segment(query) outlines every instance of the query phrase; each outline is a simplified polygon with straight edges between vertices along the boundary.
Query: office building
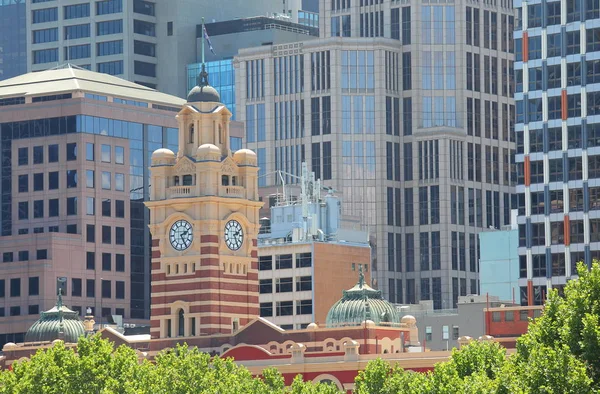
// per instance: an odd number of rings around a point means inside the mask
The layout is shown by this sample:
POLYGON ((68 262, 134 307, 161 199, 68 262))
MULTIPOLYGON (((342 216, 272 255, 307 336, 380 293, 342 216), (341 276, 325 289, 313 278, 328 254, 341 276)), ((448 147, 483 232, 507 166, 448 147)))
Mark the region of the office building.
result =
POLYGON ((314 173, 310 175, 304 162, 301 180, 302 190, 299 196, 293 197, 288 189, 278 196, 275 206, 271 207, 270 219, 261 219, 261 232, 258 237, 260 312, 260 316, 285 329, 305 329, 311 322, 324 326, 328 312, 346 289, 352 288, 356 283, 358 273, 362 272, 368 284, 370 277, 370 266, 371 252, 368 242, 368 233, 351 229, 344 225, 341 216, 341 200, 331 192, 321 195, 320 182, 314 180, 314 173))
POLYGON ((230 0, 224 8, 221 3, 196 0, 147 1, 143 0, 85 0, 81 1, 69 0, 2 0, 0 16, 0 49, 0 72, 0 80, 32 71, 44 70, 69 62, 83 68, 113 75, 171 94, 185 97, 186 91, 185 66, 198 60, 198 54, 193 49, 197 27, 203 17, 209 22, 279 13, 296 22, 301 3, 281 0, 254 1, 230 0))
POLYGON ((50 309, 56 301, 57 278, 67 278, 61 283, 64 303, 72 309, 81 312, 90 306, 99 320, 113 314, 122 315, 125 322, 149 323, 150 255, 148 217, 143 202, 149 195, 149 152, 162 147, 178 147, 176 112, 183 100, 115 77, 70 66, 23 75, 0 82, 1 185, 0 248, 2 259, 0 286, 0 341, 23 341, 21 336, 38 317, 39 312, 50 309))
POLYGON ((24 0, 0 0, 0 80, 10 78, 27 72, 27 54, 26 5, 24 0))
POLYGON ((396 303, 414 303, 420 300, 433 300, 435 309, 452 308, 460 296, 479 292, 477 234, 491 227, 497 228, 510 223, 511 198, 516 180, 515 167, 511 159, 514 155, 512 81, 514 12, 509 1, 501 1, 493 4, 459 1, 449 4, 410 2, 320 1, 320 39, 245 49, 236 58, 236 101, 237 119, 246 123, 245 146, 257 152, 260 170, 259 183, 263 197, 270 195, 282 180, 270 174, 279 169, 298 176, 301 162, 306 160, 323 184, 338 190, 344 202, 343 213, 356 214, 369 233, 374 257, 372 277, 388 299, 396 303))
POLYGON ((576 263, 583 261, 589 267, 593 258, 600 258, 600 203, 600 158, 600 96, 596 70, 600 70, 600 48, 598 37, 600 18, 598 5, 593 2, 516 2, 520 23, 515 34, 516 60, 515 66, 517 111, 516 115, 517 161, 520 169, 518 186, 520 279, 521 299, 527 305, 542 304, 549 288, 563 288, 567 280, 576 275, 576 263))
MULTIPOLYGON (((256 17, 209 23, 205 25, 207 31, 210 36, 213 47, 217 49, 214 54, 206 48, 205 53, 206 69, 210 77, 210 83, 220 94, 222 103, 226 105, 232 113, 232 119, 236 120, 235 91, 235 74, 233 58, 241 49, 259 45, 275 45, 318 37, 318 27, 305 26, 292 22, 287 17, 256 17)), ((187 90, 191 90, 197 83, 196 79, 201 70, 201 63, 187 64, 187 90)), ((203 36, 200 24, 196 34, 196 50, 200 58, 203 36)))

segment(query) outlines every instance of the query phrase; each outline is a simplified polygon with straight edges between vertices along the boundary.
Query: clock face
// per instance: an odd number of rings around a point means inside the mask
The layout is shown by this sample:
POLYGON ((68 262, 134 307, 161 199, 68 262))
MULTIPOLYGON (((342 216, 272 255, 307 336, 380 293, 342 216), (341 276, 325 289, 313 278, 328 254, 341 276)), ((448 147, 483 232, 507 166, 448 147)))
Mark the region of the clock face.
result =
POLYGON ((243 243, 244 236, 242 227, 239 222, 234 220, 230 220, 225 226, 224 232, 225 242, 228 248, 235 251, 240 249, 243 243))
POLYGON ((170 243, 175 250, 182 251, 186 249, 191 245, 193 238, 193 230, 191 224, 185 220, 177 220, 171 227, 169 234, 170 243))

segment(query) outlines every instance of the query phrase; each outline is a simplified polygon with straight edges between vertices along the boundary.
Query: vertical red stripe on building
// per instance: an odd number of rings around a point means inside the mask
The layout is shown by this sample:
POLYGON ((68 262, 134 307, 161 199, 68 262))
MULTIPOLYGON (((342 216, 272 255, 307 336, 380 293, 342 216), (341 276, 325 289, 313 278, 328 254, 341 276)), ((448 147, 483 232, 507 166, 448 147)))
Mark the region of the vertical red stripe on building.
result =
POLYGON ((529 306, 533 306, 534 304, 534 300, 533 283, 531 279, 529 279, 527 283, 527 292, 528 304, 529 306))
POLYGON ((523 62, 527 62, 528 60, 528 32, 523 32, 522 43, 522 54, 523 62))
POLYGON ((565 215, 564 218, 564 244, 565 246, 569 246, 570 244, 570 219, 568 215, 565 215))
POLYGON ((530 171, 530 158, 528 155, 524 157, 524 182, 525 186, 530 186, 530 180, 531 176, 530 171))
POLYGON ((567 102, 567 92, 564 88, 561 93, 561 119, 563 120, 567 120, 568 115, 567 110, 568 105, 567 102))

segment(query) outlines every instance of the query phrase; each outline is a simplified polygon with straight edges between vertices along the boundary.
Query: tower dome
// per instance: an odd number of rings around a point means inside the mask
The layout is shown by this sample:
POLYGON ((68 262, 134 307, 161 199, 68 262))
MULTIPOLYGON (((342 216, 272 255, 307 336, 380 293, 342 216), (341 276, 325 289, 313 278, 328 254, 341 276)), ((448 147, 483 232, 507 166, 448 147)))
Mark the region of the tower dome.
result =
POLYGON ((197 85, 190 90, 187 97, 187 103, 202 102, 210 102, 221 103, 220 96, 216 89, 209 85, 208 80, 208 74, 206 71, 204 63, 202 66, 202 70, 197 79, 197 85))
POLYGON ((326 318, 326 324, 328 328, 334 327, 351 326, 359 326, 366 321, 371 321, 376 325, 397 325, 401 321, 398 313, 393 305, 382 297, 381 291, 375 290, 366 284, 362 269, 359 273, 359 281, 355 286, 348 290, 343 291, 343 297, 331 307, 326 318))
POLYGON ((53 341, 58 339, 62 340, 66 343, 77 343, 80 336, 85 335, 84 325, 78 316, 78 312, 73 311, 62 304, 62 295, 59 293, 56 305, 50 310, 41 313, 41 317, 29 328, 25 335, 25 342, 40 342, 53 341))

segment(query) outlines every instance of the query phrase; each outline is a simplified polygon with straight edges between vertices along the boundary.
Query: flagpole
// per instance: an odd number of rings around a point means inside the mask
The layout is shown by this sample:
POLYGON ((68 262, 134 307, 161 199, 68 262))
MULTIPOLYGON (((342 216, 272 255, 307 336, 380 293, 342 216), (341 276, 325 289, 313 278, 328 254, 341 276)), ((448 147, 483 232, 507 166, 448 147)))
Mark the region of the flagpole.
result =
POLYGON ((202 17, 202 30, 201 49, 201 61, 203 68, 205 64, 205 63, 204 44, 205 46, 204 40, 205 42, 205 30, 204 17, 202 17))

